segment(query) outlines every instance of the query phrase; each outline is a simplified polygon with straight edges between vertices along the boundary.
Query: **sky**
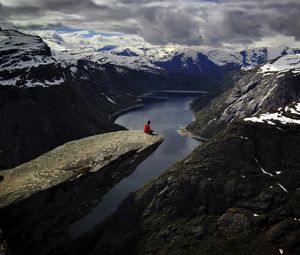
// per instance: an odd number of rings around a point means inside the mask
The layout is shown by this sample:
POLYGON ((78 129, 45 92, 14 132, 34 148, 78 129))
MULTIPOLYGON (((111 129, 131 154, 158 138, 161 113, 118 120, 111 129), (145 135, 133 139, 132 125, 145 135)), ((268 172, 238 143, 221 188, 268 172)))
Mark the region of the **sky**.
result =
POLYGON ((63 1, 57 0, 0 0, 0 17, 14 24, 18 28, 28 30, 63 31, 62 29, 78 30, 83 29, 91 31, 95 34, 99 33, 106 38, 112 35, 124 36, 129 40, 137 40, 156 45, 170 45, 203 46, 221 48, 239 48, 267 46, 281 46, 300 47, 300 0, 162 0, 158 1, 134 0, 67 0, 63 1))

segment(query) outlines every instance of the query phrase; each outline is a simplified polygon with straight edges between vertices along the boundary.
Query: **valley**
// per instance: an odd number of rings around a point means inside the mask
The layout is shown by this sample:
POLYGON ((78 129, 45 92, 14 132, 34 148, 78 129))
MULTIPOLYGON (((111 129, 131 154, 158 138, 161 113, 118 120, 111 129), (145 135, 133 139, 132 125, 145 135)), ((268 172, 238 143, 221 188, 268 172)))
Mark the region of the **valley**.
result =
POLYGON ((93 211, 77 222, 70 226, 70 230, 71 236, 76 237, 90 230, 97 225, 108 216, 115 211, 124 198, 130 193, 142 187, 145 183, 158 176, 169 166, 175 162, 181 159, 191 152, 200 143, 193 139, 188 137, 183 137, 178 134, 177 130, 180 126, 184 126, 188 124, 192 121, 192 113, 189 109, 190 102, 195 98, 190 97, 176 96, 170 96, 157 102, 145 103, 144 107, 129 112, 117 118, 114 122, 131 130, 142 130, 144 122, 151 118, 152 125, 156 133, 164 136, 165 140, 155 152, 138 166, 132 175, 123 180, 104 196, 102 201, 93 211))
MULTIPOLYGON (((0 255, 31 254, 103 254, 107 255, 130 254, 176 254, 227 255, 299 254, 300 222, 299 202, 300 158, 300 86, 300 49, 289 47, 248 49, 237 53, 212 49, 205 51, 195 47, 146 47, 139 45, 124 48, 105 45, 84 50, 74 47, 61 35, 43 32, 33 35, 13 29, 1 28, 0 33, 0 122, 0 255), (160 135, 150 136, 142 133, 143 124, 151 119, 153 129, 160 135), (184 127, 191 136, 205 138, 201 142, 178 134, 178 129, 184 127)), ((80 33, 73 35, 84 40, 80 33)))

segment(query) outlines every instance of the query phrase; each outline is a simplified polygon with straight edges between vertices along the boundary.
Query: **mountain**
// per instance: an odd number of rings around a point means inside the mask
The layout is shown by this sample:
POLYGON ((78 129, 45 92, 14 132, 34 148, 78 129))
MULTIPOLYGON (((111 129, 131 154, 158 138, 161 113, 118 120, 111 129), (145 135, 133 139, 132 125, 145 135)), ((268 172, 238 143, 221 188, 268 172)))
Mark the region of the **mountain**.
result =
POLYGON ((200 135, 203 134, 202 125, 206 125, 205 130, 212 129, 214 137, 198 147, 188 156, 167 169, 162 175, 149 182, 139 190, 130 194, 119 207, 117 211, 101 223, 93 230, 78 238, 69 248, 71 254, 124 254, 124 250, 130 254, 213 254, 262 255, 267 253, 272 255, 283 254, 300 254, 300 213, 299 206, 300 198, 299 187, 300 175, 299 171, 300 161, 300 133, 299 54, 284 56, 254 69, 237 74, 232 80, 238 80, 235 86, 226 86, 216 93, 216 97, 198 113, 198 125, 193 127, 193 132, 200 128, 200 135), (223 122, 216 128, 211 122, 223 122))
MULTIPOLYGON (((9 196, 3 196, 5 210, 1 212, 9 221, 3 222, 4 232, 11 246, 14 242, 21 244, 11 247, 22 255, 25 247, 27 253, 76 254, 235 254, 239 255, 288 254, 300 254, 299 168, 300 164, 300 110, 299 91, 300 55, 297 50, 273 51, 266 49, 229 54, 219 51, 200 52, 191 48, 183 51, 173 48, 155 49, 145 47, 122 49, 113 47, 102 50, 105 45, 87 49, 83 43, 83 50, 73 50, 62 35, 53 37, 51 48, 39 37, 25 34, 12 29, 0 30, 0 119, 1 123, 0 140, 0 169, 12 167, 43 154, 40 158, 0 174, 0 183, 9 196), (196 115, 196 121, 187 128, 193 134, 214 138, 205 142, 185 158, 171 166, 160 176, 126 198, 117 211, 93 230, 75 240, 69 240, 65 232, 68 225, 97 203, 107 190, 123 176, 129 174, 128 164, 140 162, 144 156, 135 142, 129 146, 122 138, 125 133, 116 133, 72 142, 49 153, 44 153, 68 141, 91 135, 123 129, 110 121, 111 114, 141 102, 138 96, 154 89, 205 89, 209 94, 194 102, 193 107, 199 111, 196 115), (221 87, 207 78, 221 72, 221 77, 243 66, 241 70, 223 79, 221 87), (57 163, 58 169, 49 169, 49 160, 57 163), (100 198, 94 199, 92 190, 100 190, 100 198), (104 173, 93 173, 103 164, 104 173), (7 200, 16 201, 23 196, 19 203, 8 204, 7 200), (104 149, 102 157, 96 151, 100 147, 104 149), (121 160, 112 161, 118 151, 121 160), (61 50, 53 50, 54 40, 61 50), (109 138, 118 135, 116 144, 109 138), (116 170, 122 176, 111 174, 111 170, 116 170), (264 62, 275 56, 279 57, 269 62, 264 62), (99 174, 101 185, 98 178, 93 178, 94 174, 99 174), (16 185, 11 185, 10 178, 15 180, 16 185), (68 157, 62 156, 61 150, 67 153, 68 157), (121 144, 130 149, 124 151, 121 144), (88 145, 88 151, 80 149, 88 145), (17 189, 24 184, 25 189, 17 189)), ((140 140, 141 134, 132 134, 133 141, 140 140)), ((0 250, 5 245, 1 229, 0 250)))
POLYGON ((93 58, 106 63, 134 68, 147 67, 166 71, 170 73, 182 73, 190 75, 202 75, 221 78, 233 71, 242 68, 247 69, 252 68, 257 65, 263 64, 268 61, 287 54, 292 54, 299 53, 300 50, 287 47, 275 48, 267 48, 265 47, 240 51, 234 51, 193 46, 188 47, 184 46, 155 46, 137 40, 128 41, 126 45, 116 43, 120 40, 117 37, 113 45, 113 38, 108 45, 108 39, 100 35, 92 35, 87 31, 82 31, 70 33, 64 33, 40 31, 36 33, 41 36, 47 43, 50 47, 59 51, 66 51, 75 54, 86 54, 93 55, 93 58))
POLYGON ((1 30, 0 33, 0 50, 1 54, 0 65, 0 82, 2 86, 30 87, 41 86, 48 87, 54 85, 59 85, 64 83, 66 79, 65 74, 58 71, 69 66, 70 70, 72 69, 74 74, 76 71, 75 66, 77 65, 77 61, 70 59, 64 59, 53 56, 50 49, 47 44, 45 44, 41 38, 21 33, 15 30, 1 30), (49 72, 50 69, 53 72, 49 72))
POLYGON ((230 123, 238 119, 243 119, 254 115, 271 111, 276 111, 278 108, 298 100, 300 95, 300 89, 298 85, 300 81, 300 54, 289 54, 271 61, 266 64, 247 71, 243 71, 235 76, 233 81, 227 81, 225 85, 225 89, 221 89, 221 93, 217 94, 215 98, 208 100, 207 105, 203 104, 203 99, 198 106, 194 102, 194 108, 197 112, 195 116, 197 120, 186 128, 197 136, 207 137, 211 137, 222 130, 230 123))
POLYGON ((124 49, 119 47, 110 51, 112 54, 121 55, 126 57, 137 56, 148 60, 152 63, 166 71, 174 73, 212 75, 222 77, 234 70, 237 70, 241 68, 246 69, 252 68, 257 65, 265 64, 269 60, 288 54, 294 54, 299 53, 299 49, 282 48, 282 49, 263 48, 251 49, 238 52, 233 52, 216 49, 203 49, 195 47, 191 47, 187 48, 181 47, 168 49, 160 48, 145 49, 141 47, 137 49, 133 47, 124 49), (120 54, 126 52, 128 54, 120 54))
POLYGON ((97 254, 101 253, 110 254, 124 254, 124 250, 130 254, 220 254, 224 255, 235 254, 263 255, 267 253, 272 255, 283 254, 298 254, 300 250, 299 239, 300 235, 299 184, 300 176, 299 172, 300 158, 300 109, 298 103, 283 107, 278 113, 263 115, 259 117, 242 120, 231 125, 225 132, 195 149, 189 156, 173 165, 157 178, 146 184, 143 188, 131 194, 125 199, 116 212, 91 232, 78 239, 70 246, 72 254, 97 254))

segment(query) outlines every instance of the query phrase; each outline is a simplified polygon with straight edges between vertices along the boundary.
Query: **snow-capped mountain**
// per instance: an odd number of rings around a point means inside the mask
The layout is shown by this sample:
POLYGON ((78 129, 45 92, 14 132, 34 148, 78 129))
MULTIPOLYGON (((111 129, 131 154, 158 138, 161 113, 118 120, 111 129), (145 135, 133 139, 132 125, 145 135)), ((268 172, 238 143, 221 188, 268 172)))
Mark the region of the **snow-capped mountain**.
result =
POLYGON ((72 32, 42 31, 36 31, 35 34, 41 36, 51 49, 60 52, 64 52, 79 58, 87 58, 95 62, 116 65, 138 70, 166 71, 170 73, 179 73, 197 75, 217 76, 221 77, 234 70, 242 69, 250 69, 257 65, 263 64, 270 60, 277 58, 283 55, 294 53, 299 53, 300 49, 292 49, 287 47, 275 48, 262 48, 250 49, 239 51, 215 49, 199 46, 192 46, 168 45, 164 46, 160 45, 152 45, 143 41, 139 37, 130 39, 122 35, 116 35, 107 37, 100 34, 95 34, 87 30, 83 30, 72 32))
POLYGON ((228 72, 242 68, 247 69, 252 68, 257 65, 266 63, 268 61, 287 54, 300 53, 300 49, 292 49, 287 47, 275 48, 260 48, 237 51, 199 47, 194 46, 190 47, 169 45, 167 46, 160 46, 152 45, 138 39, 125 41, 124 36, 116 36, 112 38, 105 37, 98 34, 92 35, 87 31, 82 31, 67 33, 60 33, 52 31, 40 31, 36 33, 42 37, 52 49, 59 51, 68 52, 73 55, 86 56, 90 59, 104 63, 108 63, 135 69, 156 69, 174 73, 196 74, 207 75, 215 75, 222 76, 227 74, 228 72))
MULTIPOLYGON (((297 96, 292 99, 297 100, 289 105, 280 107, 274 112, 270 113, 269 112, 260 114, 256 116, 243 119, 248 122, 264 123, 271 125, 300 125, 300 106, 299 89, 295 89, 294 91, 297 96)), ((277 78, 282 78, 288 75, 291 77, 300 77, 300 54, 296 54, 294 55, 288 55, 281 57, 262 66, 260 68, 258 72, 265 76, 269 76, 276 75, 277 78)), ((266 96, 268 96, 273 92, 269 90, 270 94, 266 96)), ((276 88, 274 86, 274 91, 276 88)))
POLYGON ((244 117, 250 116, 254 114, 263 113, 270 110, 274 110, 283 105, 290 103, 292 99, 296 100, 300 92, 299 88, 295 86, 300 77, 299 67, 300 59, 300 54, 296 54, 294 55, 286 55, 274 61, 272 61, 253 70, 245 73, 241 80, 237 83, 226 101, 228 105, 223 112, 220 118, 221 121, 225 121, 226 123, 231 122, 235 119, 241 119, 244 117))
POLYGON ((294 75, 299 75, 300 71, 300 53, 296 54, 289 54, 269 62, 261 67, 260 68, 260 72, 264 74, 265 75, 269 75, 273 73, 276 73, 280 75, 284 75, 283 74, 291 71, 294 75))
POLYGON ((299 102, 300 94, 299 82, 300 80, 300 54, 288 54, 271 61, 261 66, 256 67, 251 70, 241 72, 236 80, 230 82, 231 86, 227 85, 225 91, 212 100, 206 107, 202 107, 196 115, 197 120, 189 126, 191 131, 201 136, 212 136, 222 130, 230 123, 237 120, 244 120, 261 121, 265 120, 271 123, 272 119, 276 119, 289 122, 288 117, 286 117, 287 112, 292 112, 287 108, 283 108, 295 102, 299 102), (277 113, 269 114, 269 112, 276 112, 279 107, 284 109, 277 113))
MULTIPOLYGON (((96 64, 99 70, 105 69, 104 64, 115 64, 117 72, 126 72, 127 69, 142 70, 153 72, 159 71, 159 68, 149 62, 141 60, 118 58, 116 55, 86 51, 82 52, 78 51, 77 52, 71 51, 67 52, 59 51, 52 49, 39 37, 25 34, 15 30, 0 30, 0 85, 13 85, 19 87, 26 87, 59 85, 65 82, 69 77, 74 79, 78 70, 78 61, 88 60, 90 65, 96 64)), ((85 79, 83 74, 80 78, 85 79)), ((57 42, 61 41, 57 39, 57 42)))
POLYGON ((59 71, 68 67, 73 71, 75 70, 77 64, 77 60, 63 55, 59 53, 53 54, 48 46, 41 38, 21 33, 15 30, 0 30, 0 85, 11 85, 19 87, 49 86, 62 84, 66 79, 66 74, 59 71))
POLYGON ((300 52, 300 49, 280 48, 265 48, 251 49, 237 52, 233 52, 217 49, 203 49, 195 47, 151 48, 145 48, 141 47, 137 48, 132 47, 120 48, 120 47, 107 51, 112 54, 129 58, 138 56, 151 62, 167 71, 188 73, 195 74, 199 73, 204 74, 215 74, 221 70, 227 71, 242 68, 253 68, 254 66, 263 64, 270 60, 274 59, 287 54, 295 54, 300 52))

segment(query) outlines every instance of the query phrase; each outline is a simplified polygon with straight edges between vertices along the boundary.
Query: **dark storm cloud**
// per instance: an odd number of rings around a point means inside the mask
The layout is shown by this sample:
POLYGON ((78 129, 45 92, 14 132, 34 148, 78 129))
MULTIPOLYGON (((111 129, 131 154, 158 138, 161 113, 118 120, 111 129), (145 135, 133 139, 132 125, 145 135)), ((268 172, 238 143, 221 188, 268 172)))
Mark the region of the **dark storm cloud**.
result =
POLYGON ((0 0, 0 15, 5 18, 15 23, 20 27, 25 27, 29 29, 46 28, 54 28, 59 25, 78 27, 96 30, 136 34, 142 36, 146 41, 156 44, 163 44, 172 43, 192 45, 206 45, 213 46, 225 44, 248 44, 268 36, 280 35, 293 36, 300 41, 300 1, 288 0, 283 1, 275 0, 221 0, 217 1, 191 0, 163 0, 159 1, 133 0, 84 0, 69 0, 65 1, 55 0, 0 0))
POLYGON ((18 29, 35 30, 52 30, 56 29, 60 27, 63 27, 63 23, 57 22, 58 23, 41 24, 42 25, 36 24, 31 24, 24 26, 20 25, 16 25, 14 26, 18 29))
POLYGON ((141 27, 146 29, 141 29, 140 35, 150 42, 157 44, 165 44, 171 41, 173 43, 193 45, 194 44, 202 44, 202 39, 198 30, 198 25, 186 10, 172 9, 164 9, 166 8, 154 9, 152 8, 150 13, 150 9, 141 10, 142 15, 140 21, 141 27))
POLYGON ((239 10, 226 10, 224 13, 224 21, 223 26, 227 34, 222 38, 225 40, 232 41, 240 39, 245 42, 257 39, 267 35, 271 35, 280 34, 290 36, 294 36, 299 39, 300 37, 300 22, 299 18, 300 14, 300 3, 295 2, 283 3, 277 2, 273 3, 269 1, 265 3, 249 6, 239 10))
POLYGON ((40 15, 39 13, 43 11, 40 8, 32 6, 22 6, 10 7, 4 6, 0 1, 0 13, 1 17, 9 17, 13 15, 26 15, 31 16, 32 14, 36 14, 40 15))
POLYGON ((1 3, 0 4, 0 17, 4 18, 10 15, 9 14, 6 9, 6 7, 5 9, 1 3))

